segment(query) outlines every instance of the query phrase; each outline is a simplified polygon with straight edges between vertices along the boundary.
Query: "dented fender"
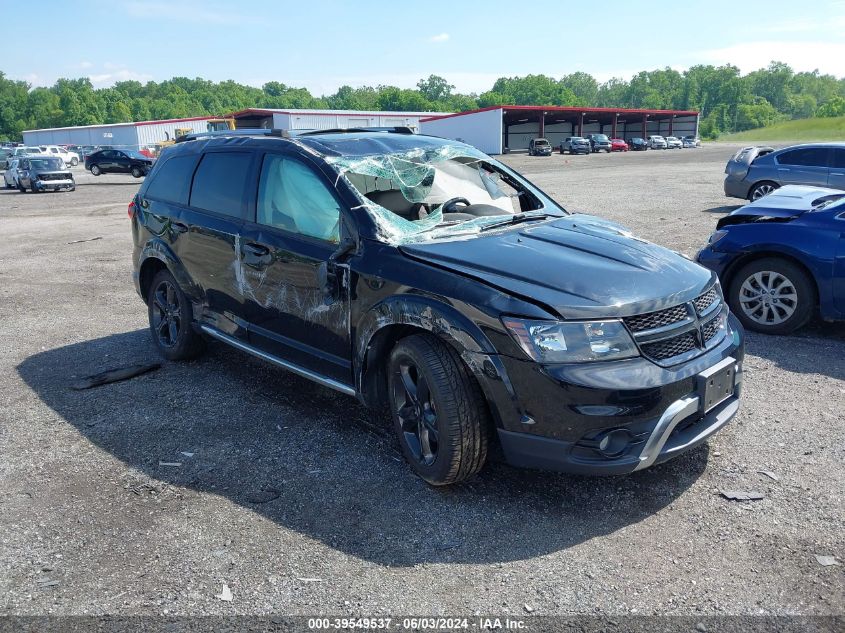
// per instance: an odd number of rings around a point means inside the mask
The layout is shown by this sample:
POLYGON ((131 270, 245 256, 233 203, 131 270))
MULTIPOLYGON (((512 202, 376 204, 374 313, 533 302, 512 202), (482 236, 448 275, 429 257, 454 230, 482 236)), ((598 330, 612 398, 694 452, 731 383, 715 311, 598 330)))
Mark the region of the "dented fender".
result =
POLYGON ((437 298, 424 295, 406 294, 389 296, 368 310, 359 321, 357 328, 355 359, 357 390, 368 405, 368 390, 365 381, 369 371, 383 371, 386 367, 373 367, 374 360, 378 353, 379 338, 378 333, 385 328, 398 325, 414 327, 431 333, 455 349, 476 378, 490 404, 495 421, 498 427, 514 428, 522 416, 512 384, 494 346, 479 327, 456 308, 437 298))

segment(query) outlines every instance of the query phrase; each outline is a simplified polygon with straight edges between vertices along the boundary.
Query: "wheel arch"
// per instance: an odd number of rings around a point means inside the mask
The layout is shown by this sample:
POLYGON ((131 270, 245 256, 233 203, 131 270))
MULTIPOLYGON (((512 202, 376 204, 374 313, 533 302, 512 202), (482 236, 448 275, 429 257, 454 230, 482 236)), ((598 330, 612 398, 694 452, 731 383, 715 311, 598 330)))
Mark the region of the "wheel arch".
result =
POLYGON ((161 240, 156 239, 147 243, 139 256, 138 277, 138 287, 143 300, 146 304, 149 288, 156 274, 161 270, 168 270, 172 275, 182 290, 191 301, 196 302, 201 301, 202 293, 193 281, 178 258, 169 247, 161 240))
POLYGON ((502 427, 503 407, 515 401, 513 390, 504 368, 493 345, 479 327, 453 306, 436 298, 419 295, 401 295, 389 298, 370 309, 359 322, 355 353, 355 377, 359 395, 365 404, 379 408, 387 404, 387 378, 386 367, 390 352, 398 341, 414 333, 430 333, 457 351, 465 365, 480 385, 495 424, 502 427))
POLYGON ((727 293, 729 293, 737 273, 741 268, 750 263, 761 259, 772 258, 785 260, 795 265, 805 272, 812 282, 812 288, 815 293, 816 305, 817 309, 820 297, 820 289, 818 280, 812 269, 799 257, 791 253, 785 253, 781 251, 766 249, 749 252, 735 259, 726 270, 723 276, 722 284, 727 293))

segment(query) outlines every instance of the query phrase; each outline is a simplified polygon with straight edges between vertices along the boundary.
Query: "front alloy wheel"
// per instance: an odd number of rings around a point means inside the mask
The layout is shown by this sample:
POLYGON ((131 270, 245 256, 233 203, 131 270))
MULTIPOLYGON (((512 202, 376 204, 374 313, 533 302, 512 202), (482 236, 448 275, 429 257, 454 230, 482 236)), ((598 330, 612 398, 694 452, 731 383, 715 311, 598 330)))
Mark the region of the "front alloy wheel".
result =
POLYGON ((394 405, 398 405, 397 416, 404 440, 414 460, 429 467, 436 459, 439 446, 439 437, 435 404, 432 400, 427 380, 412 360, 404 359, 396 366, 393 384, 394 390, 394 405))
POLYGON ((815 305, 815 288, 811 279, 803 269, 789 261, 777 258, 765 258, 746 265, 735 275, 730 292, 730 300, 731 308, 746 328, 760 332, 774 334, 787 334, 804 325, 811 318, 815 305))
POLYGON ((421 332, 398 341, 390 355, 387 374, 389 404, 401 450, 413 471, 431 485, 446 485, 464 480, 478 472, 486 461, 490 421, 487 404, 477 382, 456 350, 433 335, 421 332))

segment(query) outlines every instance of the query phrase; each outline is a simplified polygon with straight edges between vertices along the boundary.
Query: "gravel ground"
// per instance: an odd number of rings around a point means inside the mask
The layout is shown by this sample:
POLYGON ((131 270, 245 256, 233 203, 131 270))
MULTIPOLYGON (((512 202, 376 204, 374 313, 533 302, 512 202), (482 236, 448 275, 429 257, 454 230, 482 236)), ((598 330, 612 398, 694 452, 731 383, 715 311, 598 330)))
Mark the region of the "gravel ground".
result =
MULTIPOLYGON (((132 290, 127 203, 140 182, 121 176, 92 177, 79 168, 77 192, 34 195, 0 190, 0 613, 11 614, 496 614, 842 614, 845 601, 845 565, 821 566, 815 555, 833 556, 845 563, 845 361, 845 327, 816 324, 791 337, 748 336, 744 405, 735 421, 703 447, 657 468, 626 477, 594 479, 524 471, 494 463, 470 483, 446 489, 429 488, 408 471, 382 418, 354 401, 217 344, 200 361, 162 364, 162 369, 128 381, 85 391, 69 389, 76 379, 108 368, 157 360, 146 330, 146 308, 132 290), (760 502, 733 502, 719 496, 718 488, 761 492, 760 502), (233 600, 217 599, 225 582, 233 600)), ((504 157, 571 210, 591 212, 625 224, 642 236, 692 256, 721 217, 738 203, 721 195, 722 169, 733 146, 712 145, 693 150, 547 158, 504 157)))

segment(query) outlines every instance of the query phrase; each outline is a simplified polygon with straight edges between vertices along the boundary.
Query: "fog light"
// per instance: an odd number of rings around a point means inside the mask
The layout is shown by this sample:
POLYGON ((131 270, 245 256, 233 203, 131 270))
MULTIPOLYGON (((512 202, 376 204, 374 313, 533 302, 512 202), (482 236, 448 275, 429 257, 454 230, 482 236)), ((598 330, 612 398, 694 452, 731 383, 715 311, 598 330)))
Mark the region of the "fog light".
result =
POLYGON ((598 442, 597 449, 604 457, 615 457, 621 455, 627 448, 630 442, 631 436, 627 430, 622 429, 618 429, 606 433, 598 442))

